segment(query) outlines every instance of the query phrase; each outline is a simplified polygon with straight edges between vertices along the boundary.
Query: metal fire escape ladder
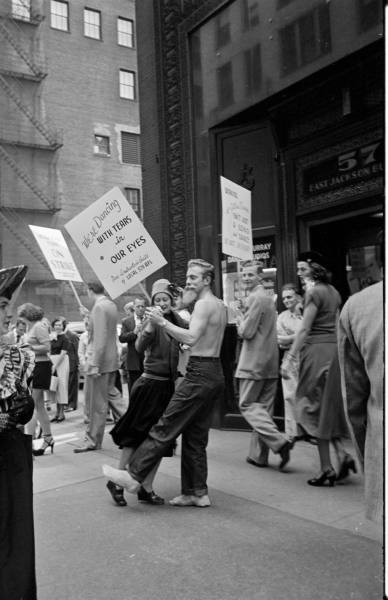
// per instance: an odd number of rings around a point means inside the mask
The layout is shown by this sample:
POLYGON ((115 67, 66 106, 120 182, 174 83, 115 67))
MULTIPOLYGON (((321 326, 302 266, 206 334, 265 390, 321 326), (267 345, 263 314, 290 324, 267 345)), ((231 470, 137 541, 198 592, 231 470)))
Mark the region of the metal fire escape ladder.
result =
POLYGON ((34 62, 31 58, 28 52, 26 52, 22 46, 16 41, 15 37, 12 33, 7 27, 2 19, 0 19, 0 33, 9 43, 19 55, 22 59, 27 65, 35 76, 41 80, 48 74, 43 71, 41 67, 34 62))
POLYGON ((47 271, 48 269, 47 263, 41 254, 37 252, 34 246, 28 242, 31 235, 30 230, 26 231, 27 226, 26 224, 13 209, 2 207, 0 210, 0 220, 3 224, 10 232, 28 251, 47 271), (23 234, 23 229, 25 233, 23 234))
POLYGON ((39 187, 35 185, 31 178, 29 176, 16 162, 8 153, 0 143, 0 158, 4 160, 16 173, 18 176, 31 190, 43 203, 47 208, 53 211, 57 209, 55 202, 49 199, 39 187))
POLYGON ((52 132, 39 120, 35 117, 29 109, 24 104, 20 99, 18 94, 7 82, 4 77, 0 75, 0 85, 7 94, 15 103, 18 107, 25 115, 42 135, 49 143, 50 147, 54 149, 59 148, 62 144, 58 141, 58 137, 52 132))

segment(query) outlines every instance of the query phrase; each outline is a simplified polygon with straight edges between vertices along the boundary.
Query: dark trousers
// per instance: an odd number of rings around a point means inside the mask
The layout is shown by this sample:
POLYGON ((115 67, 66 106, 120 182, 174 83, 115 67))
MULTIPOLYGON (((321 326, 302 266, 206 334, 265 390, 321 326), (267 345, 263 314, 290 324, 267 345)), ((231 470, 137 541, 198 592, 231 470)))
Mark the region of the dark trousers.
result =
POLYGON ((128 389, 128 398, 130 398, 131 390, 134 384, 141 375, 142 371, 127 370, 126 372, 128 389))
POLYGON ((79 377, 78 368, 69 372, 68 389, 68 407, 76 410, 78 403, 78 385, 79 377))
POLYGON ((172 397, 164 413, 156 425, 152 427, 146 439, 132 455, 130 463, 130 472, 137 481, 142 482, 146 476, 155 466, 166 450, 181 433, 182 435, 181 474, 182 494, 202 496, 207 494, 207 461, 206 450, 213 407, 216 399, 224 392, 224 378, 220 360, 197 357, 190 357, 185 376, 172 397))

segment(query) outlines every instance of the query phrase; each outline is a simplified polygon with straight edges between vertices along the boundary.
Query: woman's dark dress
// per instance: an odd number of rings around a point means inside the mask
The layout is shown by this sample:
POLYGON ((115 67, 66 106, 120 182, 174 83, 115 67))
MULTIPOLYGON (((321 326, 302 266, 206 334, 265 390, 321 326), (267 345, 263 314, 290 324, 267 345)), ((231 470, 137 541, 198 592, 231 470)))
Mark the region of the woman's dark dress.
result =
MULTIPOLYGON (((149 431, 162 415, 174 392, 179 353, 179 347, 178 342, 166 334, 164 330, 157 327, 150 344, 145 350, 144 367, 145 372, 134 384, 131 391, 128 410, 121 418, 110 432, 116 445, 123 447, 137 448, 146 438, 149 431), (164 380, 151 378, 153 374, 151 369, 155 369, 157 365, 157 375, 169 378, 164 380), (160 363, 154 364, 160 357, 160 363)), ((166 319, 179 326, 184 326, 184 321, 173 311, 170 315, 165 315, 166 319)), ((172 456, 174 445, 166 450, 164 456, 172 456)))

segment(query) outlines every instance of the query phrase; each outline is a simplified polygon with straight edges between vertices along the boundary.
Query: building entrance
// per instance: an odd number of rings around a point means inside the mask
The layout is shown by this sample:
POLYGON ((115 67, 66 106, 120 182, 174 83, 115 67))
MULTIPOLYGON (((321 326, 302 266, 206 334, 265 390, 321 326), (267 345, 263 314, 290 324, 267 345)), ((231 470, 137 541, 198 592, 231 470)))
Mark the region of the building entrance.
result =
POLYGON ((332 266, 333 278, 332 284, 340 291, 343 303, 352 294, 381 279, 380 268, 381 235, 384 227, 384 219, 382 210, 369 213, 345 217, 338 220, 318 223, 310 223, 309 230, 310 248, 320 252, 328 259, 332 266))

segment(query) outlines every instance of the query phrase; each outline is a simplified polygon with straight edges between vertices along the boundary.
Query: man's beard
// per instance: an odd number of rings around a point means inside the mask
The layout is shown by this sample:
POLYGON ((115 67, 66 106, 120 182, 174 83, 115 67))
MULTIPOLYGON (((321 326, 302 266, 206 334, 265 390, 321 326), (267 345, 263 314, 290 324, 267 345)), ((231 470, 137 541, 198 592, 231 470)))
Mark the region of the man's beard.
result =
POLYGON ((198 295, 194 290, 185 288, 183 291, 182 296, 182 303, 184 307, 188 307, 193 304, 194 304, 197 299, 198 295))

